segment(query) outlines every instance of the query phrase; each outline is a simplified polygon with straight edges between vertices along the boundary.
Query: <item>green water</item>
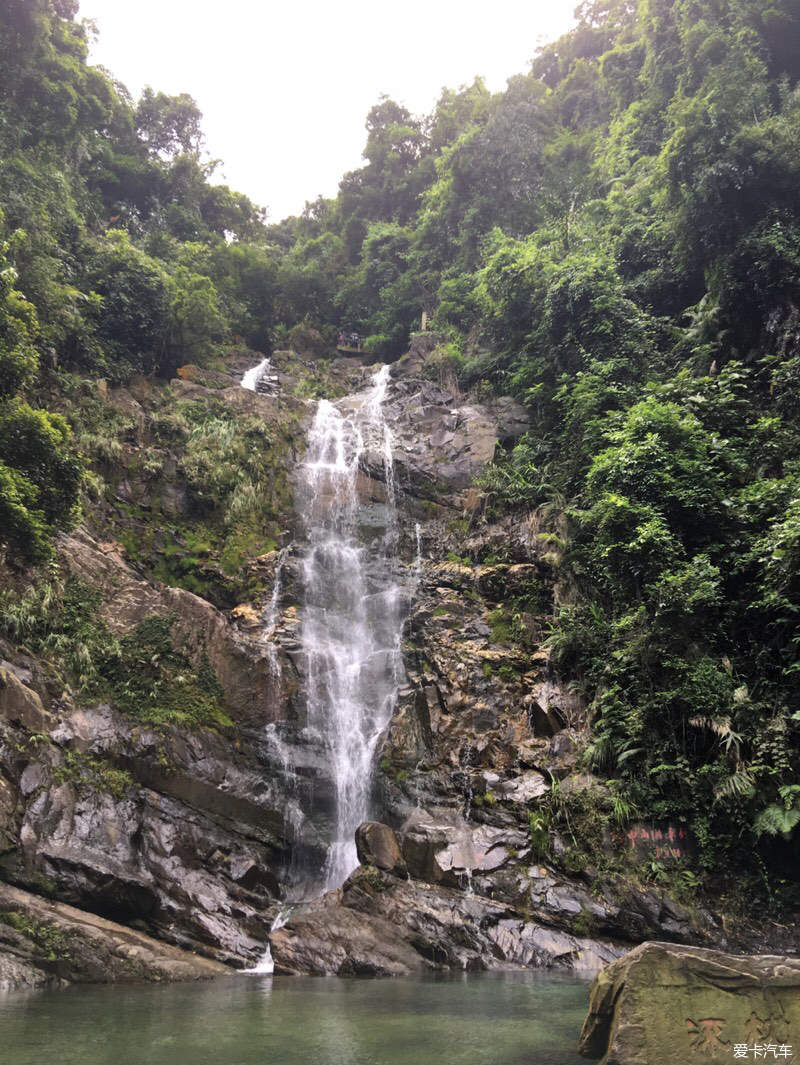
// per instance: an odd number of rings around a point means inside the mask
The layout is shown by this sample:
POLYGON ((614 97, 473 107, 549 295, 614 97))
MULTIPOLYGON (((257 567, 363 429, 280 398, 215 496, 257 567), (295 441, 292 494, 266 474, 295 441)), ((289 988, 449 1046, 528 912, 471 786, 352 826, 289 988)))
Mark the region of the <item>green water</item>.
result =
POLYGON ((346 980, 331 978, 238 977, 195 985, 112 987, 74 987, 65 991, 0 997, 0 1062, 4 1065, 576 1065, 583 1061, 574 1051, 588 999, 588 984, 531 973, 513 973, 421 980, 346 980))

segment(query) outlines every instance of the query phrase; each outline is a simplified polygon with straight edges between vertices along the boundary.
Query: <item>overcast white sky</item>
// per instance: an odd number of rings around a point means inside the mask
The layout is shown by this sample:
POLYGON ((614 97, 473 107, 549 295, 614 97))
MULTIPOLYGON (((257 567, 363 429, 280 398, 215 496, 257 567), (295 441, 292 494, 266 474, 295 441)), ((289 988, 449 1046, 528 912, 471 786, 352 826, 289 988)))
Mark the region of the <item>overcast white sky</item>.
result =
POLYGON ((208 151, 225 164, 217 176, 267 208, 273 222, 302 209, 306 201, 335 194, 341 174, 361 164, 366 113, 382 92, 405 104, 414 113, 430 112, 443 86, 457 87, 482 74, 492 90, 502 89, 508 76, 526 71, 537 46, 557 37, 571 25, 575 0, 409 0, 390 4, 379 0, 260 0, 81 0, 81 16, 96 19, 100 36, 92 51, 92 60, 105 66, 137 96, 146 84, 168 93, 189 92, 202 108, 208 151))

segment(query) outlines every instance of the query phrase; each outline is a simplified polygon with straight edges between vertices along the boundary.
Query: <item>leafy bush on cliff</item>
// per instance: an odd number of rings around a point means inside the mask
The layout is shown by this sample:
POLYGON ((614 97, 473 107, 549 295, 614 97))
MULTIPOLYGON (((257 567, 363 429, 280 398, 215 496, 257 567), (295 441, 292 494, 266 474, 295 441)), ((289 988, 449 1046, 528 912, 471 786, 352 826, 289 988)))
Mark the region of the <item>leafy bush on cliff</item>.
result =
MULTIPOLYGON (((33 408, 18 394, 31 384, 38 370, 39 358, 36 348, 39 327, 35 309, 15 286, 18 275, 7 259, 13 242, 0 243, 0 545, 5 545, 13 562, 41 562, 50 555, 52 537, 58 528, 67 527, 74 521, 83 468, 72 449, 71 432, 64 418, 57 414, 33 408)), ((0 234, 3 227, 3 213, 0 208, 0 234)))

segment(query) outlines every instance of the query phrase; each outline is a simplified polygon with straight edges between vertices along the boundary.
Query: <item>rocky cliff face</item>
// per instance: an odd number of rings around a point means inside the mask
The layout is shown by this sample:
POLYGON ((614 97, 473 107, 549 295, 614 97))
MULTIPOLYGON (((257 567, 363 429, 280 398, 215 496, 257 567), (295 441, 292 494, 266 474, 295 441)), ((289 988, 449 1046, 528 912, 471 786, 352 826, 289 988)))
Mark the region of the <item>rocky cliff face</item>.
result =
POLYGON ((66 563, 94 581, 109 582, 103 602, 122 631, 144 617, 163 612, 172 617, 176 643, 206 650, 223 678, 227 708, 239 717, 227 731, 143 726, 106 704, 83 705, 67 690, 56 693, 34 660, 12 650, 0 670, 0 770, 2 774, 2 874, 11 882, 109 917, 137 925, 168 940, 231 961, 259 956, 269 922, 264 911, 280 893, 275 870, 280 863, 283 798, 271 782, 259 718, 269 716, 269 673, 257 642, 245 638, 213 607, 187 592, 157 588, 137 579, 113 550, 104 551, 85 536, 65 542, 66 563))
POLYGON ((160 982, 209 979, 229 972, 225 966, 168 945, 140 932, 64 904, 49 902, 36 895, 0 883, 0 992, 62 987, 72 983, 137 982, 143 981, 160 982))
MULTIPOLYGON (((110 486, 88 512, 87 526, 60 543, 61 575, 97 591, 99 620, 117 640, 134 639, 150 618, 168 619, 173 689, 193 671, 212 671, 223 707, 215 721, 190 722, 186 714, 146 715, 118 685, 91 697, 79 689, 62 666, 57 639, 31 652, 23 639, 0 642, 0 875, 8 884, 222 962, 245 967, 261 957, 280 902, 323 862, 334 795, 323 749, 307 727, 302 650, 298 637, 299 578, 290 490, 314 404, 297 393, 345 395, 362 387, 368 371, 354 360, 337 360, 325 368, 279 352, 267 395, 238 388, 242 366, 232 361, 232 376, 184 369, 167 399, 146 382, 124 392, 101 391, 99 401, 136 422, 107 471, 110 486), (177 397, 211 409, 217 422, 264 424, 272 472, 266 511, 275 538, 267 544, 251 529, 215 527, 198 499, 196 455, 194 502, 185 488, 188 443, 164 442, 165 407, 177 397), (195 520, 209 523, 209 546, 203 557, 182 568, 195 520), (157 473, 146 473, 154 449, 158 454, 157 473)), ((401 552, 409 602, 403 678, 396 712, 382 743, 374 799, 388 851, 402 857, 388 866, 362 844, 363 865, 340 890, 298 912, 271 939, 277 967, 286 972, 395 973, 421 968, 557 965, 594 970, 644 938, 657 936, 691 944, 721 937, 717 920, 699 907, 683 908, 663 890, 590 863, 576 823, 567 835, 552 830, 549 819, 558 802, 588 814, 609 807, 609 790, 576 769, 576 747, 584 724, 582 703, 553 672, 541 637, 558 588, 552 575, 552 542, 537 516, 494 524, 482 520, 476 481, 500 442, 526 430, 525 411, 510 401, 476 402, 425 378, 425 342, 394 367, 384 411, 392 427, 401 552)), ((361 521, 380 532, 388 518, 383 456, 366 453, 360 480, 361 521)), ((592 852, 614 851, 603 835, 592 852)))

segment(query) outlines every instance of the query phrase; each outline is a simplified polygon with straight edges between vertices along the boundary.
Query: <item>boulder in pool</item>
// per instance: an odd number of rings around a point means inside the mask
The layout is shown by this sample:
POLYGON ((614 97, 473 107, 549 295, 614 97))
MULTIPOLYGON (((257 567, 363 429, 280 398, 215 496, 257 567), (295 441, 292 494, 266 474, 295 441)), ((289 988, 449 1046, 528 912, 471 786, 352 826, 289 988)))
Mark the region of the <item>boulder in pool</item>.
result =
POLYGON ((602 1059, 602 1065, 685 1065, 692 1061, 726 1061, 759 1057, 785 1061, 800 1053, 800 959, 773 955, 737 956, 703 948, 648 941, 604 969, 596 978, 591 990, 589 1013, 582 1032, 578 1051, 587 1058, 602 1059))

